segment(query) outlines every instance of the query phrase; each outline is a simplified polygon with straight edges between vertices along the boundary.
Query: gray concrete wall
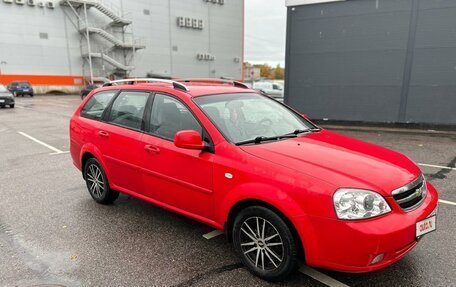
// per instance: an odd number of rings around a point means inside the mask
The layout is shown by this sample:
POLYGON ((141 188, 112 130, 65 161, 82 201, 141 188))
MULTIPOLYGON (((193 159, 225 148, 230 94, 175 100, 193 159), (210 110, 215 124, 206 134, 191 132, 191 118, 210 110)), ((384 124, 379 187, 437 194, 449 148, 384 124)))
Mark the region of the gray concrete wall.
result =
POLYGON ((314 118, 321 119, 378 122, 403 122, 449 124, 456 124, 456 29, 456 1, 446 0, 348 0, 348 1, 288 7, 287 45, 286 62, 286 87, 285 102, 314 118))

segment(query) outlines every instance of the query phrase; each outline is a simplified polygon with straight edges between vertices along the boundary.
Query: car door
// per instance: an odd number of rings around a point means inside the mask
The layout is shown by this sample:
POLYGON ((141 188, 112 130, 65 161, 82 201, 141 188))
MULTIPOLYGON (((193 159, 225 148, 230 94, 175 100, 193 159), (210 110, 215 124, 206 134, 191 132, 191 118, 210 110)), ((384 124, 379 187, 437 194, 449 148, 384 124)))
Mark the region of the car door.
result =
POLYGON ((212 185, 213 161, 213 153, 207 151, 182 149, 175 146, 173 140, 176 133, 181 130, 195 130, 202 134, 202 126, 196 119, 187 106, 175 97, 162 94, 155 94, 150 114, 147 118, 147 132, 142 135, 142 141, 143 149, 140 157, 142 161, 144 189, 145 195, 162 203, 186 212, 209 219, 213 218, 213 189, 212 185))
POLYGON ((106 167, 109 173, 109 178, 111 187, 127 193, 142 193, 142 178, 139 170, 142 147, 141 140, 142 131, 144 127, 144 113, 150 93, 142 91, 121 91, 116 97, 108 109, 104 116, 104 120, 99 126, 97 134, 100 140, 100 145, 106 167))

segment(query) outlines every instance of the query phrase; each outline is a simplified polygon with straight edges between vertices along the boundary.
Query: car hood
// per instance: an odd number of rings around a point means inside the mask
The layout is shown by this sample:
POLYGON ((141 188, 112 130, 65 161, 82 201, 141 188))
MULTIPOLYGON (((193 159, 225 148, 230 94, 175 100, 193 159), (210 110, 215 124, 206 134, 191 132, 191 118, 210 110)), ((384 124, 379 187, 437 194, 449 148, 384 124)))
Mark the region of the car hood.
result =
POLYGON ((9 92, 0 92, 0 97, 11 97, 11 93, 9 92))
POLYGON ((367 189, 374 190, 386 196, 391 196, 391 191, 409 183, 420 175, 420 169, 407 157, 397 152, 372 144, 324 130, 304 135, 294 138, 275 142, 246 146, 241 146, 242 150, 252 155, 289 168, 327 182, 335 186, 335 188, 346 187, 367 189))

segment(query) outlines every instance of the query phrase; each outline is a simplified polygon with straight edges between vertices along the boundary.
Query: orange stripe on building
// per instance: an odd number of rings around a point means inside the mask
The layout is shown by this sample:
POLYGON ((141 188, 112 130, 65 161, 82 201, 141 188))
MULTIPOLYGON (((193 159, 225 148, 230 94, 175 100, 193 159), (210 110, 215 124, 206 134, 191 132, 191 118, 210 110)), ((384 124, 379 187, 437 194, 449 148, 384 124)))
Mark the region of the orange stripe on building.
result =
POLYGON ((26 75, 20 74, 22 75, 6 74, 0 74, 0 84, 7 85, 14 81, 28 81, 32 85, 38 85, 73 86, 84 86, 84 76, 74 76, 52 75, 26 75))

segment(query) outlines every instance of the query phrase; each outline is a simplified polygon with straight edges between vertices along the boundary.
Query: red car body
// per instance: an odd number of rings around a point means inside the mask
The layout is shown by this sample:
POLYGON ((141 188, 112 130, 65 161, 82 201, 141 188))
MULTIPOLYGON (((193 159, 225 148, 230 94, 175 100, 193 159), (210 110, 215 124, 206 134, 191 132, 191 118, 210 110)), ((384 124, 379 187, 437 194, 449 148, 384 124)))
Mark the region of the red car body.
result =
POLYGON ((189 217, 229 233, 230 221, 234 212, 244 205, 259 202, 280 212, 293 226, 299 237, 305 261, 307 265, 348 272, 366 272, 383 268, 400 259, 418 243, 415 231, 417 222, 426 218, 436 209, 438 198, 437 192, 431 184, 426 182, 428 191, 421 205, 411 211, 404 211, 392 196, 392 191, 408 184, 421 176, 420 169, 406 156, 382 147, 324 130, 299 137, 256 145, 237 146, 229 142, 194 102, 194 98, 204 95, 231 93, 245 93, 246 89, 224 85, 200 84, 188 84, 189 91, 182 91, 167 84, 142 84, 105 87, 91 92, 72 116, 70 125, 71 153, 75 166, 82 171, 85 157, 89 154, 100 162, 113 189, 189 217), (170 141, 142 132, 135 131, 100 121, 95 121, 80 116, 81 110, 87 101, 96 93, 108 90, 128 90, 158 92, 172 95, 184 103, 209 133, 214 145, 214 152, 180 148, 170 141), (375 191, 384 197, 391 208, 391 212, 369 219, 350 221, 338 219, 333 205, 333 195, 341 186, 375 191), (378 254, 384 254, 383 259, 372 265, 372 261, 378 254))

